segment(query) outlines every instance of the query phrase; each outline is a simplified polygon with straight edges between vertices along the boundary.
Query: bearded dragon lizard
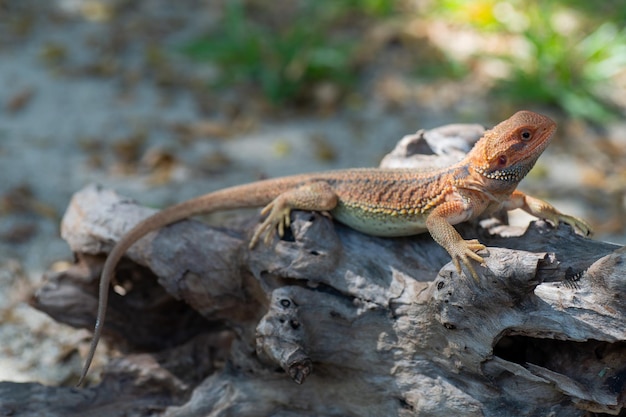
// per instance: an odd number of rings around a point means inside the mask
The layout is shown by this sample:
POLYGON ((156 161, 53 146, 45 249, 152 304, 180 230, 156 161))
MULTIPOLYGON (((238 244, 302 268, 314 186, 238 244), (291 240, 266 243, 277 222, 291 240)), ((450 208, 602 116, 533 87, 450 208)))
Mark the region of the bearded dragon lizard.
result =
POLYGON ((545 219, 556 225, 562 220, 586 236, 590 233, 590 226, 583 220, 561 213, 548 203, 516 190, 517 185, 530 170, 549 143, 557 126, 549 117, 528 111, 520 111, 485 133, 463 160, 452 166, 436 170, 402 169, 350 169, 298 175, 260 181, 216 191, 167 208, 143 220, 122 237, 109 254, 102 271, 99 291, 99 305, 93 338, 78 385, 84 381, 94 355, 103 328, 110 284, 116 265, 129 247, 149 232, 197 214, 246 207, 264 207, 261 213, 266 216, 251 238, 249 245, 252 249, 262 238, 267 245, 274 236, 274 229, 282 237, 286 227, 290 227, 290 211, 297 210, 329 212, 334 219, 366 234, 391 237, 413 235, 428 231, 436 242, 446 249, 460 274, 462 264, 478 282, 478 276, 471 261, 484 263, 483 257, 476 253, 487 248, 477 240, 464 240, 453 225, 502 208, 509 210, 520 208, 537 217, 545 219))

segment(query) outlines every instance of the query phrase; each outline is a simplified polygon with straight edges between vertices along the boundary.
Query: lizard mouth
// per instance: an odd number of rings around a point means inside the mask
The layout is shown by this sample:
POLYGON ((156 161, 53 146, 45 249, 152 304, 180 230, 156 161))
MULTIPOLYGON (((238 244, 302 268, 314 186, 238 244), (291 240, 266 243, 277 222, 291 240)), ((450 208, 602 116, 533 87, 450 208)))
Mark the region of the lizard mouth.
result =
POLYGON ((507 168, 489 171, 481 169, 477 170, 480 174, 489 179, 502 181, 509 182, 518 182, 522 180, 526 175, 533 167, 537 159, 537 157, 527 162, 521 162, 513 165, 507 168))

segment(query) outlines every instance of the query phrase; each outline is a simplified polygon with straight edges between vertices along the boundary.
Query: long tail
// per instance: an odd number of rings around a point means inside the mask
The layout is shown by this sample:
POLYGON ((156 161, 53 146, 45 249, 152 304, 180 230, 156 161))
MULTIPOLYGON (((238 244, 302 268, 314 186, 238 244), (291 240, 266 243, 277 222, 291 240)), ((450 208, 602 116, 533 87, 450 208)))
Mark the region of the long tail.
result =
POLYGON ((196 215, 218 211, 240 208, 264 206, 268 204, 281 193, 297 185, 307 178, 300 176, 295 176, 266 180, 225 189, 194 198, 167 208, 147 218, 139 223, 123 236, 113 248, 106 260, 101 275, 99 289, 99 302, 95 327, 93 336, 77 387, 82 385, 92 362, 103 328, 107 307, 109 287, 115 269, 119 261, 125 253, 134 243, 147 234, 160 228, 196 215))

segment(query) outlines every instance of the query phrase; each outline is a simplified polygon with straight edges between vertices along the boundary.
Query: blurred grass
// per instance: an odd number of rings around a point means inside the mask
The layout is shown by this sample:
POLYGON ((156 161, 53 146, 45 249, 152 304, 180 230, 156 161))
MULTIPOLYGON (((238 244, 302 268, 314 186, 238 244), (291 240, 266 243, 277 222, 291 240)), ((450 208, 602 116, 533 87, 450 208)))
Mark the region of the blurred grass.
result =
MULTIPOLYGON (((223 17, 211 32, 189 42, 183 48, 184 53, 197 60, 211 62, 217 69, 218 75, 210 84, 215 87, 249 86, 258 89, 269 102, 276 104, 311 104, 320 85, 331 86, 339 100, 350 90, 358 87, 365 68, 374 63, 378 50, 368 50, 369 61, 363 59, 363 49, 389 48, 393 41, 382 45, 367 45, 362 42, 377 27, 395 27, 403 44, 410 42, 401 32, 411 25, 425 27, 441 23, 450 30, 468 32, 483 38, 485 42, 464 55, 454 51, 458 45, 437 44, 415 63, 412 76, 427 80, 438 79, 461 80, 477 70, 476 61, 495 60, 505 69, 499 76, 483 75, 494 79, 489 84, 495 98, 514 103, 556 106, 572 117, 603 123, 625 110, 626 101, 620 98, 623 92, 615 87, 620 79, 626 78, 626 3, 614 0, 593 4, 581 1, 530 0, 494 1, 443 0, 435 2, 410 2, 406 0, 330 0, 278 2, 269 7, 260 2, 239 0, 226 2, 223 17), (494 38, 500 47, 493 48, 494 38)), ((405 54, 412 54, 411 48, 405 48, 405 54)))
POLYGON ((248 6, 241 1, 232 0, 226 4, 223 18, 217 28, 211 33, 189 42, 182 50, 195 60, 215 62, 219 69, 219 75, 213 85, 227 87, 243 83, 258 87, 269 101, 275 104, 307 101, 312 94, 312 90, 322 82, 331 84, 340 94, 352 87, 357 79, 355 53, 358 42, 357 36, 344 36, 337 28, 348 15, 364 18, 383 17, 391 13, 392 1, 384 0, 320 0, 313 2, 301 2, 287 7, 283 11, 270 8, 260 9, 248 6))
POLYGON ((571 116, 590 120, 601 123, 608 121, 616 115, 616 110, 605 90, 609 88, 609 81, 621 71, 626 64, 626 32, 617 30, 616 24, 605 23, 581 39, 576 36, 572 37, 552 31, 531 30, 524 33, 526 40, 530 45, 531 54, 528 60, 519 61, 509 57, 504 57, 511 65, 513 71, 510 77, 501 81, 497 89, 500 94, 522 102, 539 102, 558 106, 571 116))
POLYGON ((626 17, 626 4, 615 1, 596 3, 597 7, 583 1, 514 1, 502 2, 491 0, 468 2, 456 0, 444 0, 431 10, 433 14, 445 17, 456 23, 470 26, 481 32, 491 32, 504 36, 515 37, 522 42, 512 44, 518 48, 507 52, 489 56, 502 60, 510 70, 506 76, 496 82, 495 91, 501 97, 520 103, 540 103, 558 106, 571 116, 601 123, 609 120, 618 112, 611 98, 611 80, 623 73, 626 66, 626 30, 622 27, 626 17))

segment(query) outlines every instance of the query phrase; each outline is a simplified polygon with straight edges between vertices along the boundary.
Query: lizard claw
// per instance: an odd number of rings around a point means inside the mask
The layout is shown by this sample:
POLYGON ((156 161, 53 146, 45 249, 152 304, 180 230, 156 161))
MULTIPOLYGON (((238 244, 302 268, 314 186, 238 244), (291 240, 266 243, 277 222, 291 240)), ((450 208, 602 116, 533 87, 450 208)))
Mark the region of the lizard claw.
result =
POLYGON ((593 233, 589 224, 583 220, 576 217, 560 213, 557 216, 555 224, 559 225, 558 224, 559 221, 565 223, 569 225, 576 231, 580 232, 584 236, 589 236, 593 233))
POLYGON ((472 260, 476 261, 483 265, 485 264, 483 257, 482 257, 475 252, 486 249, 487 248, 476 239, 471 240, 461 240, 449 251, 451 255, 453 263, 459 273, 462 274, 461 262, 469 271, 473 278, 477 283, 480 281, 477 273, 471 261, 472 260))
POLYGON ((264 244, 269 245, 273 237, 274 230, 276 230, 280 238, 284 237, 285 227, 290 227, 290 214, 291 210, 288 206, 281 204, 275 200, 267 205, 261 212, 261 215, 267 215, 263 222, 258 226, 249 243, 249 248, 253 249, 262 237, 264 244))
POLYGON ((283 237, 286 229, 290 227, 290 214, 292 209, 307 210, 321 212, 331 210, 336 207, 338 199, 330 184, 325 181, 315 181, 288 190, 280 194, 262 209, 261 214, 266 216, 253 235, 250 242, 249 247, 252 249, 262 237, 266 245, 272 241, 275 229, 279 237, 283 237))
POLYGON ((562 213, 548 203, 544 201, 524 194, 518 191, 515 191, 510 201, 513 203, 511 208, 520 208, 532 215, 546 220, 551 223, 554 227, 558 227, 560 222, 568 224, 577 232, 585 236, 590 236, 592 232, 590 225, 582 219, 562 213))

